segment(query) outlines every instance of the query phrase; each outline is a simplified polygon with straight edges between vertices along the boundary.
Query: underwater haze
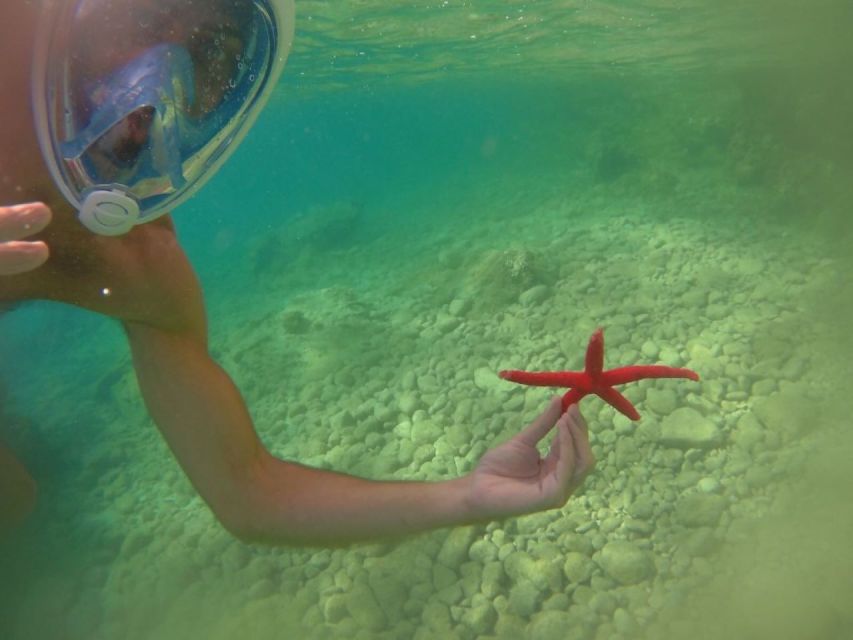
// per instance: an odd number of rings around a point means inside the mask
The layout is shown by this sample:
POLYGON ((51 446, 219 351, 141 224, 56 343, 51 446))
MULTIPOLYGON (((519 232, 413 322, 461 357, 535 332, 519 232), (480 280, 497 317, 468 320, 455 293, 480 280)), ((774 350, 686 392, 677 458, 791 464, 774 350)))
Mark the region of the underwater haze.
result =
POLYGON ((34 303, 0 317, 0 438, 22 459, 39 484, 39 506, 26 525, 0 541, 0 638, 11 640, 288 639, 475 639, 592 640, 676 639, 845 640, 853 627, 853 399, 848 389, 853 351, 853 219, 853 86, 851 82, 853 10, 844 0, 630 0, 334 2, 297 1, 296 41, 279 88, 244 144, 200 193, 174 213, 179 236, 202 281, 208 305, 212 354, 241 388, 263 443, 278 457, 376 479, 443 480, 471 471, 483 452, 517 432, 541 411, 553 391, 513 385, 496 377, 501 369, 579 369, 590 333, 604 327, 607 366, 662 363, 696 370, 702 381, 648 380, 623 389, 643 417, 633 424, 594 396, 582 402, 598 467, 563 508, 504 521, 340 549, 297 549, 245 545, 225 532, 193 490, 144 410, 123 334, 114 321, 50 303, 34 303))

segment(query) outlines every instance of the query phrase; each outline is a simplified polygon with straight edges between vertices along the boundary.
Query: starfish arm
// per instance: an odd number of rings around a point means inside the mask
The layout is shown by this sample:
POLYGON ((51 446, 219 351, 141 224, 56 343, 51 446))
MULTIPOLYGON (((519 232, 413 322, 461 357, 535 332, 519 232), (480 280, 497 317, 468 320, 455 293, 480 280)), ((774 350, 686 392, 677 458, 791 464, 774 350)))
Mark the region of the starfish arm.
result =
POLYGON ((499 372, 499 377, 509 381, 532 386, 559 387, 573 387, 584 386, 587 382, 587 376, 582 372, 563 371, 561 372, 532 372, 516 370, 504 370, 499 372))
POLYGON ((601 387, 594 392, 605 401, 630 419, 635 421, 640 419, 640 416, 633 404, 623 395, 618 391, 610 387, 601 387))
POLYGON ((598 378, 601 374, 603 369, 604 355, 604 345, 603 328, 598 328, 592 335, 588 344, 585 360, 585 373, 594 379, 598 378))
POLYGON ((571 405, 577 403, 588 394, 586 392, 576 389, 572 389, 563 395, 561 403, 562 411, 566 412, 571 405))
POLYGON ((660 378, 686 378, 696 381, 700 380, 698 374, 691 370, 683 368, 678 368, 660 365, 641 365, 639 366, 629 366, 621 367, 606 371, 602 374, 602 380, 605 385, 609 386, 629 383, 643 379, 660 378))

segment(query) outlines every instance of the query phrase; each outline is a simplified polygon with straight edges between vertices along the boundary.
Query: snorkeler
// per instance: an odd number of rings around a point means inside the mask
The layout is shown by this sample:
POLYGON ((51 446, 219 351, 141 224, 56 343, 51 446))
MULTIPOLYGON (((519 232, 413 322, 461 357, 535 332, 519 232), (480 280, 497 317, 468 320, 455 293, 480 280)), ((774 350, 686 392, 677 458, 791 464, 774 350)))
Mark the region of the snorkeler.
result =
MULTIPOLYGON (((202 5, 178 0, 49 0, 5 3, 0 11, 0 52, 3 60, 17 60, 0 69, 2 116, 0 120, 0 204, 0 246, 0 303, 42 299, 74 305, 119 319, 129 341, 138 382, 148 411, 189 479, 224 527, 240 539, 273 543, 339 544, 501 518, 562 506, 594 465, 585 423, 576 406, 563 414, 557 397, 532 424, 506 443, 487 452, 470 474, 443 482, 380 482, 312 468, 275 458, 261 444, 238 388, 208 353, 206 320, 200 285, 177 240, 168 212, 185 200, 213 174, 247 132, 277 82, 292 41, 294 14, 292 0, 210 0, 202 5), (556 427, 551 451, 542 459, 535 445, 556 427)), ((22 466, 0 446, 0 525, 21 519, 32 507, 36 487, 22 466)))

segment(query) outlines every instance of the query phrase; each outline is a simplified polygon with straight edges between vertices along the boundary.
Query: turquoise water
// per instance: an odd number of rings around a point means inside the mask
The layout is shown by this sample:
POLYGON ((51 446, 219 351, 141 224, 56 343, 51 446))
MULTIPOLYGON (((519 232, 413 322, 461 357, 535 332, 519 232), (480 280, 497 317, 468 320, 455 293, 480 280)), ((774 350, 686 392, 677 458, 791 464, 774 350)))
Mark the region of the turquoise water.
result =
POLYGON ((56 305, 34 304, 0 318, 0 433, 40 482, 40 504, 27 525, 0 543, 0 636, 12 638, 389 638, 845 638, 853 583, 849 398, 842 386, 850 370, 850 90, 839 73, 851 59, 838 36, 850 15, 834 3, 817 3, 806 16, 787 4, 530 2, 526 3, 441 3, 393 10, 369 1, 337 9, 301 2, 297 46, 271 106, 231 161, 200 194, 174 214, 180 238, 204 285, 211 326, 211 351, 240 387, 264 444, 279 457, 377 479, 442 480, 469 471, 486 449, 515 433, 542 409, 549 392, 513 387, 490 375, 504 368, 578 368, 591 330, 605 326, 608 365, 658 361, 699 370, 703 382, 649 381, 625 390, 644 418, 633 428, 596 398, 583 401, 599 466, 563 509, 491 524, 336 550, 257 547, 237 542, 222 530, 188 483, 143 409, 121 331, 110 321, 56 305))

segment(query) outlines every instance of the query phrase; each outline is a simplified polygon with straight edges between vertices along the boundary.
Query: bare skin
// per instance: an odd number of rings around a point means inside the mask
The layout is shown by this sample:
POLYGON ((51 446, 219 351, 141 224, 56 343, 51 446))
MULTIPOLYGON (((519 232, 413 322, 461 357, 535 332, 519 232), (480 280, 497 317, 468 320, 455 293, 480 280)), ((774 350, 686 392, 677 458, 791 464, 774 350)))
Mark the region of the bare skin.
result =
MULTIPOLYGON (((0 71, 2 110, 0 121, 0 204, 32 203, 33 222, 44 223, 52 211, 52 223, 34 235, 20 226, 20 213, 0 206, 0 228, 13 229, 0 239, 0 266, 6 261, 6 276, 0 275, 0 303, 41 299, 72 304, 120 320, 127 334, 142 395, 152 418, 194 486, 226 529, 242 539, 282 544, 336 545, 506 517, 562 506, 594 466, 585 422, 575 406, 562 417, 558 398, 551 402, 541 416, 516 437, 487 453, 472 474, 443 482, 378 482, 315 469, 273 457, 260 442, 239 390, 208 353, 206 317, 200 285, 178 242, 169 217, 143 225, 120 237, 98 237, 83 227, 52 184, 44 167, 29 115, 27 65, 7 65, 0 71), (557 427, 550 453, 541 459, 535 444, 557 427)), ((29 60, 34 22, 33 8, 12 3, 0 12, 0 59, 29 60)), ((13 487, 9 521, 18 519, 29 510, 36 491, 27 473, 0 449, 0 492, 13 487)))

